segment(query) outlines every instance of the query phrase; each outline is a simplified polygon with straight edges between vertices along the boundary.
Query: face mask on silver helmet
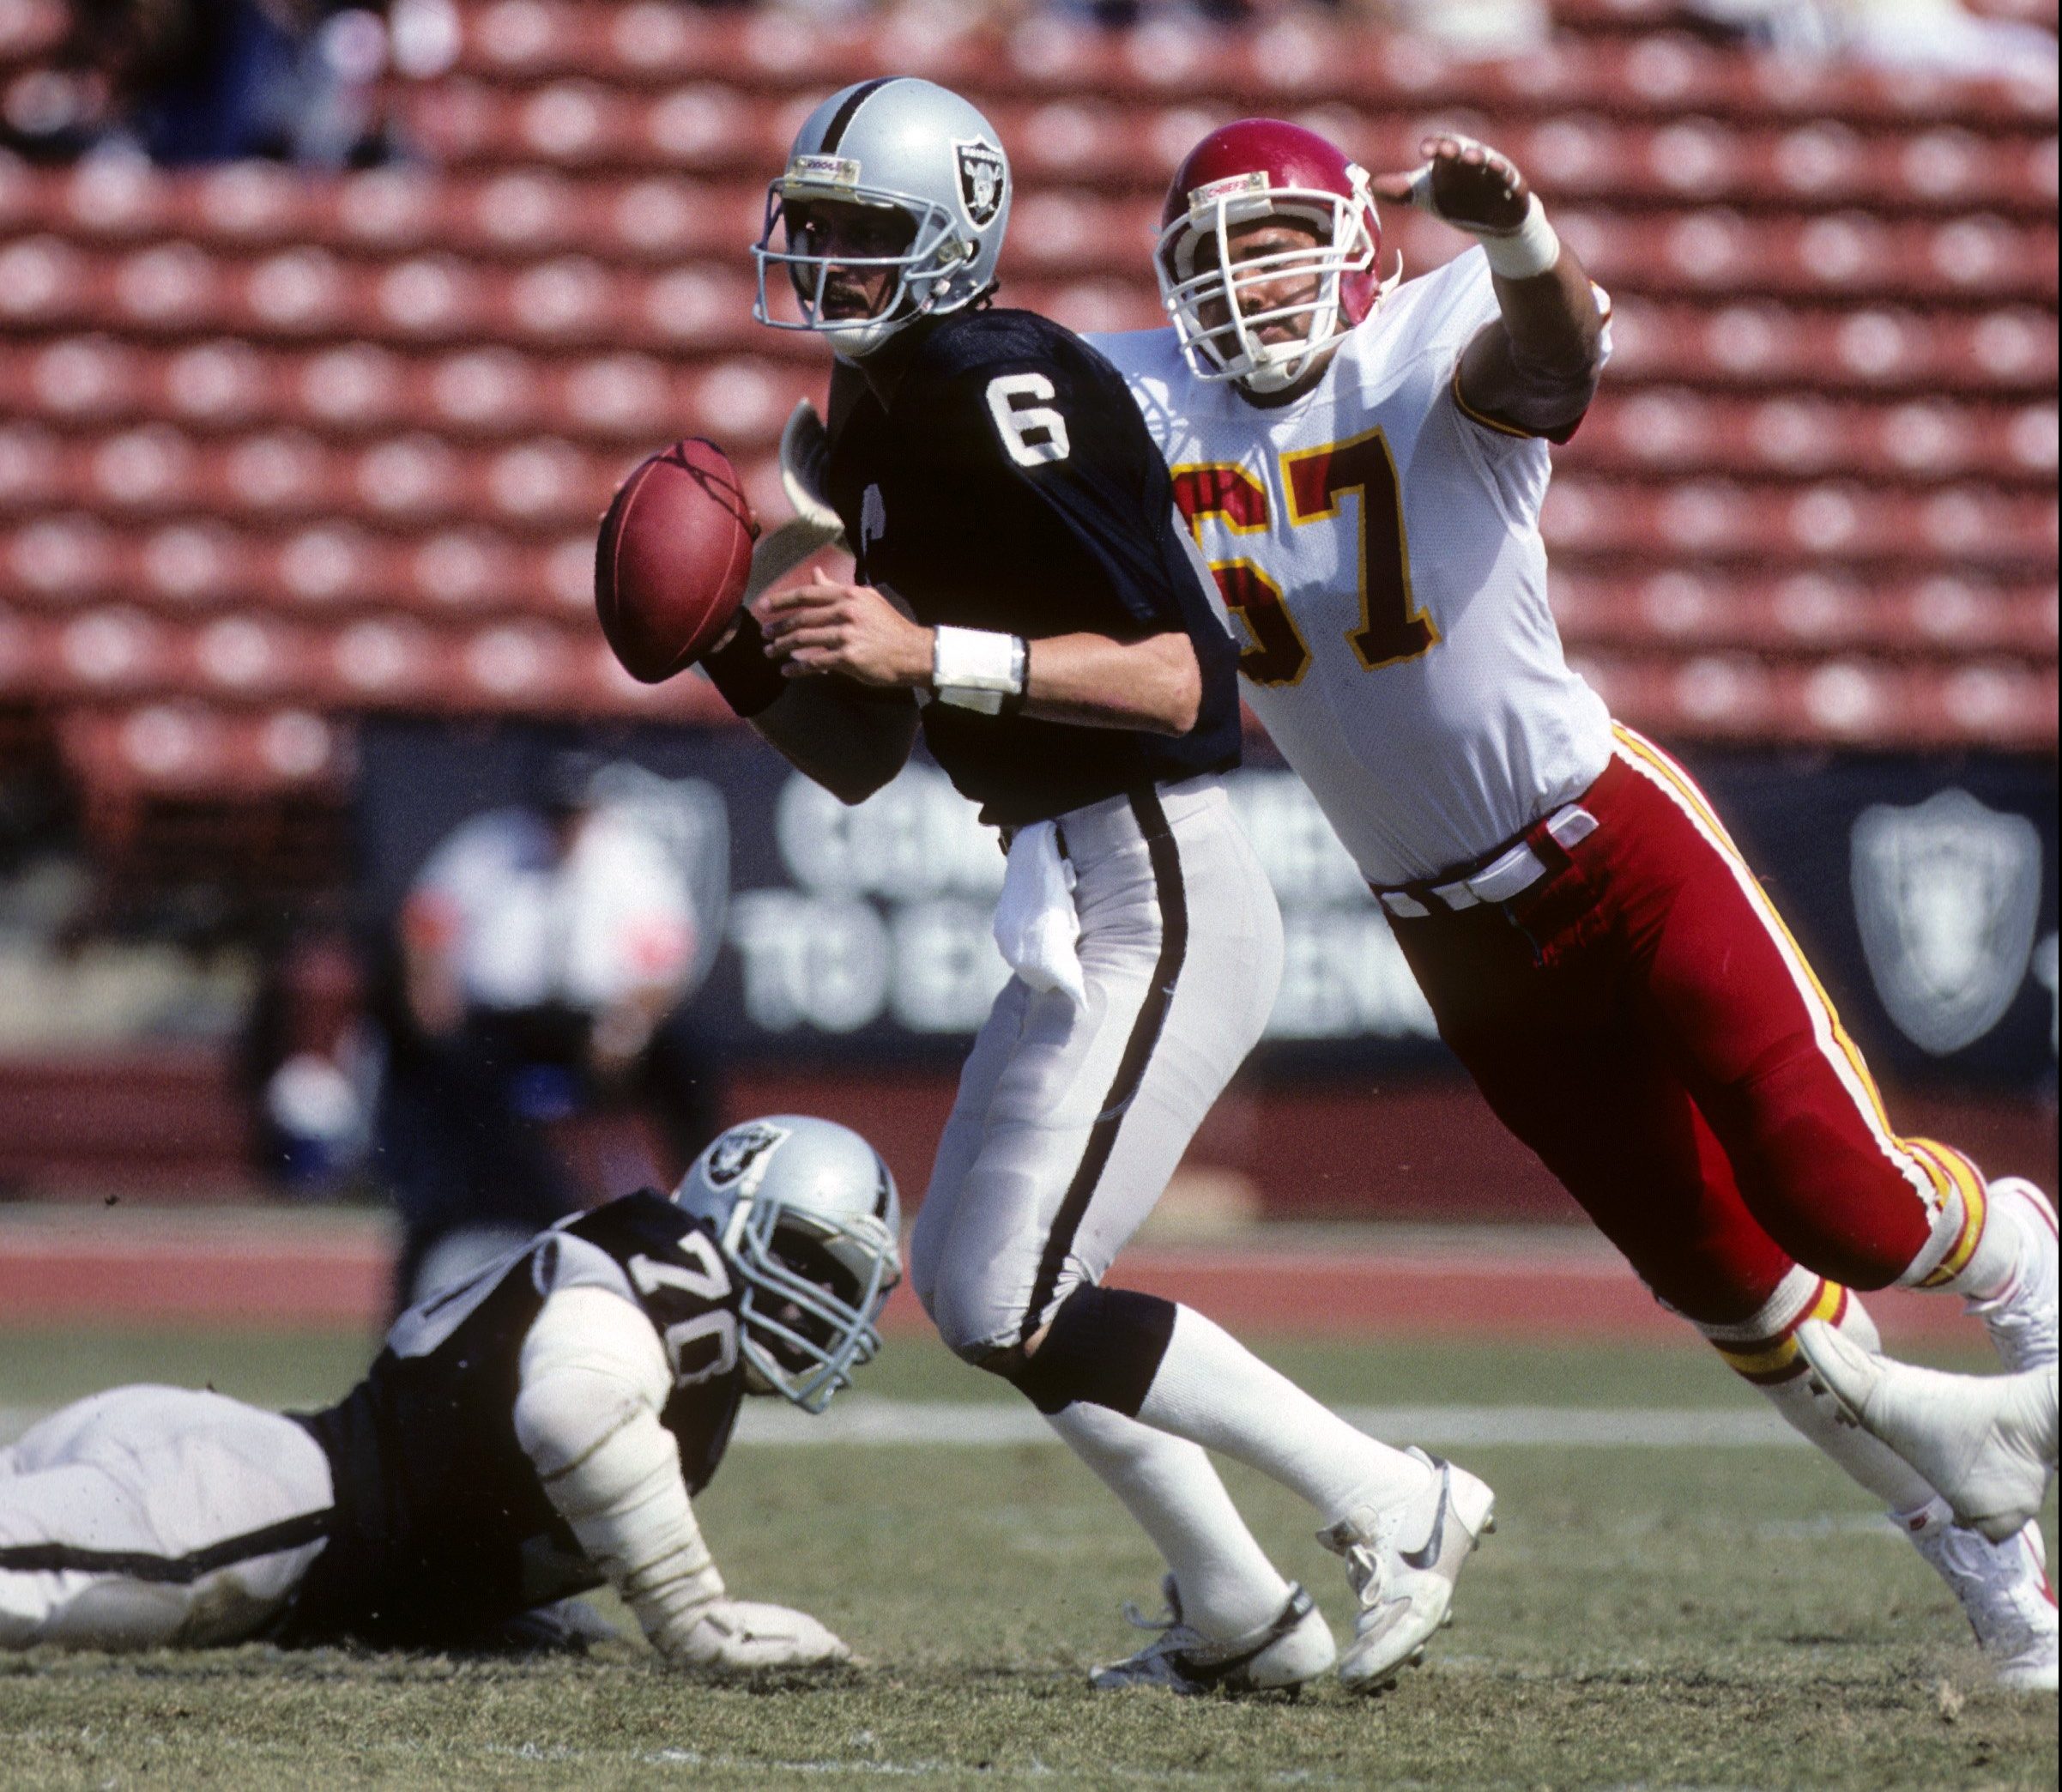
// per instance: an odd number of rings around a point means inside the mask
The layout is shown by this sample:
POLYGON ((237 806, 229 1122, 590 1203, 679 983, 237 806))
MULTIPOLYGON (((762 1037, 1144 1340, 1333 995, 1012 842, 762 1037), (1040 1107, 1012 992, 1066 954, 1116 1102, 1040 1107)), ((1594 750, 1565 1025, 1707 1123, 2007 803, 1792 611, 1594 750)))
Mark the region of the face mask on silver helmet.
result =
POLYGON ((997 135, 977 108, 943 87, 912 76, 862 82, 834 94, 811 114, 797 134, 784 173, 770 184, 762 234, 753 251, 759 273, 754 318, 774 328, 817 330, 847 360, 863 359, 916 319, 952 311, 972 302, 992 286, 1011 203, 1011 174, 997 135), (879 209, 907 222, 909 239, 896 252, 874 255, 825 252, 802 221, 837 205, 879 209), (894 276, 881 302, 867 316, 833 317, 825 312, 825 288, 833 267, 862 273, 885 269, 894 276), (769 270, 784 271, 795 295, 799 318, 777 317, 769 294, 769 270))
POLYGON ((900 1275, 898 1202, 894 1180, 880 1155, 856 1131, 819 1118, 778 1114, 730 1128, 705 1149, 674 1192, 674 1200, 711 1225, 730 1266, 744 1282, 740 1351, 751 1383, 817 1413, 880 1348, 878 1315, 900 1275))

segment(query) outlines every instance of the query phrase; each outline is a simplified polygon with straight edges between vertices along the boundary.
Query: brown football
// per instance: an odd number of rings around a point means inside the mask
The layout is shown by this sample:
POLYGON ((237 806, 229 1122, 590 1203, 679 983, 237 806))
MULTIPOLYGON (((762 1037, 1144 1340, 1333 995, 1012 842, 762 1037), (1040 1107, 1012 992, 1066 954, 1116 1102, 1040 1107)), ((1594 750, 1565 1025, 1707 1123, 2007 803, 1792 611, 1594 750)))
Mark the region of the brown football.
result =
POLYGON ((602 629, 620 664, 640 681, 656 684, 686 669, 715 642, 740 608, 759 528, 735 467, 719 448, 703 438, 679 441, 641 462, 620 487, 600 525, 596 562, 596 603, 602 629))

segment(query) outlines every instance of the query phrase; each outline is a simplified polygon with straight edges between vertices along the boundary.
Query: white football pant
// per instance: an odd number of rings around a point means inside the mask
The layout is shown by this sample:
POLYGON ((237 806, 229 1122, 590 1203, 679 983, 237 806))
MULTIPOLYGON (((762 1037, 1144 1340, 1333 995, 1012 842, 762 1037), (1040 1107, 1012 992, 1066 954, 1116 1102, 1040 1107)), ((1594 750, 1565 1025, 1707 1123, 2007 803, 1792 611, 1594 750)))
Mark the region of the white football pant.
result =
POLYGON ((1059 831, 1073 873, 1086 1008, 1060 990, 1037 992, 1014 977, 999 996, 966 1062, 910 1247, 913 1286, 948 1345, 972 1361, 1023 1341, 1078 1285, 1098 1282, 1158 1199, 1207 1110, 1261 1035, 1282 970, 1282 929, 1274 895, 1215 778, 1200 778, 1089 806, 1059 818, 1059 831))
POLYGON ((280 1613, 322 1546, 321 1523, 334 1502, 330 1471, 321 1447, 294 1421, 212 1393, 141 1384, 112 1389, 63 1408, 0 1450, 0 1648, 45 1644, 106 1650, 228 1644, 255 1635, 280 1613))

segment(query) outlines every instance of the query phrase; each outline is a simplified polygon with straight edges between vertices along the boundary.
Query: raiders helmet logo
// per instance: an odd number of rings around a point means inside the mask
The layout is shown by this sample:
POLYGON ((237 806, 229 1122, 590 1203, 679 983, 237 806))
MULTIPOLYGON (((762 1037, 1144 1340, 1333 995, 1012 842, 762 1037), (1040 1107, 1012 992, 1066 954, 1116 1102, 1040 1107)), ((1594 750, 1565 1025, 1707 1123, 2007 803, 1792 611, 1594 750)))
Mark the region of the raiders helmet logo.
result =
POLYGON ((963 210, 971 224, 977 228, 984 227, 997 216, 1007 190, 1007 166, 1000 149, 980 141, 955 141, 959 190, 963 210))
POLYGON ((786 1129, 761 1123, 754 1123, 735 1129, 720 1137, 711 1147, 704 1175, 708 1183, 715 1188, 724 1188, 743 1178, 759 1165, 760 1159, 788 1136, 786 1129))
POLYGON ((2038 831, 2024 817, 1994 813, 1964 790, 1950 788, 1913 808, 1872 805, 1855 820, 1852 837, 1852 881, 1860 936, 1873 981, 1892 1020, 1913 1042, 1936 1056, 1957 1051, 1990 1032, 2011 1005, 2026 978, 2035 932, 2042 880, 2042 852, 2038 831))

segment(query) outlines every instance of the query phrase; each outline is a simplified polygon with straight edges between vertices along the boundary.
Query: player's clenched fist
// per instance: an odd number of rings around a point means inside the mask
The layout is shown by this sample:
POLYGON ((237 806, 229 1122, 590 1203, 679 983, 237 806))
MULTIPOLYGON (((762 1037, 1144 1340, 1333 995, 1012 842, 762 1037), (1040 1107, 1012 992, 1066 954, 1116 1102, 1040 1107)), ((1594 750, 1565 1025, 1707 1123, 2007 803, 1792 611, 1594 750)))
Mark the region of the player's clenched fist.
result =
POLYGON ((932 668, 932 632, 910 621, 874 588, 836 582, 818 569, 811 583, 771 593, 757 601, 753 609, 765 639, 767 655, 781 661, 783 675, 794 677, 835 671, 871 686, 919 687, 928 681, 932 668))
POLYGON ((1375 176, 1370 184, 1377 197, 1412 204, 1464 229, 1493 232, 1516 231, 1525 223, 1531 194, 1523 176, 1506 156, 1487 145, 1453 134, 1425 137, 1419 146, 1425 162, 1414 172, 1375 176))

